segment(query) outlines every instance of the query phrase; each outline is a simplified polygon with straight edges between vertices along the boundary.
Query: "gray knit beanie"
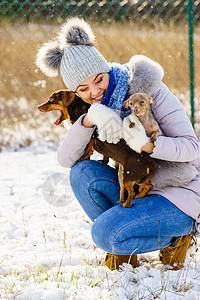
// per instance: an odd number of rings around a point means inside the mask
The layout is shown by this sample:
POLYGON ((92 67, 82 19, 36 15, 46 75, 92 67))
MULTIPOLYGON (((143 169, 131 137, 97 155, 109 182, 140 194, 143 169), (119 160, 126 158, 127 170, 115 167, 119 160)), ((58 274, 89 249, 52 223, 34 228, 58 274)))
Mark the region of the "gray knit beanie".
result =
POLYGON ((37 66, 48 76, 55 77, 60 73, 68 89, 75 92, 80 83, 92 76, 96 74, 110 71, 110 67, 105 59, 94 46, 95 44, 95 37, 89 25, 83 19, 73 18, 64 24, 58 38, 43 45, 43 47, 39 50, 36 61, 37 66))

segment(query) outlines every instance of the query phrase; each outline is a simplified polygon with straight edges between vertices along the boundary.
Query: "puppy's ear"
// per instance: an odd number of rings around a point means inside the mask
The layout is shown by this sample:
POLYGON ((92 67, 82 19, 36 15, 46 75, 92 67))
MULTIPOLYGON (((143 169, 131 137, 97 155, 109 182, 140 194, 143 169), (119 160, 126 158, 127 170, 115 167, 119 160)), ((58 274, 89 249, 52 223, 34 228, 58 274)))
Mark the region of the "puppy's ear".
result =
POLYGON ((128 109, 129 107, 129 99, 125 101, 124 100, 123 107, 124 107, 128 109))
POLYGON ((149 96, 149 103, 152 104, 153 104, 154 101, 152 97, 149 96))
POLYGON ((75 98, 75 93, 71 91, 66 90, 62 90, 64 91, 61 91, 61 98, 63 107, 67 107, 72 103, 75 98))

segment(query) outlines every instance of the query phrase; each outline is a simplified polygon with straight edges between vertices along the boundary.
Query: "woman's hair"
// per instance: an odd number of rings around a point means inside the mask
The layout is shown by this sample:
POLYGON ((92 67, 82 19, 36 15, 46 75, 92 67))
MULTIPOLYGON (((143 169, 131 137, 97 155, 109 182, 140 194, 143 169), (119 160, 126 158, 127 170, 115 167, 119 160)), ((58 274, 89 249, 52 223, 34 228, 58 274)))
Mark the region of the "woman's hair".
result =
POLYGON ((38 52, 36 62, 37 66, 48 76, 53 77, 57 76, 61 74, 66 85, 70 90, 75 92, 79 84, 88 78, 96 74, 110 71, 110 67, 105 59, 95 47, 95 37, 90 26, 83 19, 75 18, 71 18, 62 26, 61 31, 55 39, 44 44, 38 52))

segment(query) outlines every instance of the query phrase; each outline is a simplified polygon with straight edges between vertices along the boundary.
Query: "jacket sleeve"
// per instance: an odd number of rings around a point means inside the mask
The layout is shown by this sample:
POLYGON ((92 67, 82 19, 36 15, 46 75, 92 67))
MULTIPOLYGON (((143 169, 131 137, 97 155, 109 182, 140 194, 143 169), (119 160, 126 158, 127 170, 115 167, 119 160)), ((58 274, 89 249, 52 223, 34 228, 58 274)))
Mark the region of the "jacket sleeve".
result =
POLYGON ((95 129, 95 127, 91 128, 87 128, 82 125, 81 124, 82 120, 85 115, 83 115, 79 117, 79 118, 72 126, 59 146, 57 152, 57 158, 58 162, 62 167, 71 168, 84 153, 84 151, 91 138, 93 133, 95 129))
POLYGON ((167 87, 162 83, 161 87, 157 93, 153 95, 154 101, 152 105, 152 112, 162 131, 164 135, 158 136, 154 144, 155 146, 153 152, 150 156, 154 158, 165 160, 173 161, 182 162, 192 161, 198 157, 200 149, 199 142, 194 132, 193 128, 189 119, 181 103, 177 97, 171 93, 167 87))

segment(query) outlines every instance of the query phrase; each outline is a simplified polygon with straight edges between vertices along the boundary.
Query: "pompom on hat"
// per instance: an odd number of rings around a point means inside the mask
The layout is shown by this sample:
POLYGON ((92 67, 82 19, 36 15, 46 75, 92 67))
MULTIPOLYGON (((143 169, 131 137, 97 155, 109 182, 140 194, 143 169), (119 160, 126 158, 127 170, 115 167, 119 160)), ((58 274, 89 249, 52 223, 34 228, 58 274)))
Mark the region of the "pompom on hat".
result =
POLYGON ((54 40, 52 40, 44 44, 38 52, 36 60, 36 64, 47 76, 54 77, 61 74, 66 85, 70 90, 75 92, 80 83, 92 76, 96 74, 110 71, 109 65, 105 59, 95 47, 95 38, 90 26, 82 19, 76 18, 72 18, 64 24, 58 37, 54 40))

